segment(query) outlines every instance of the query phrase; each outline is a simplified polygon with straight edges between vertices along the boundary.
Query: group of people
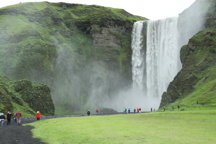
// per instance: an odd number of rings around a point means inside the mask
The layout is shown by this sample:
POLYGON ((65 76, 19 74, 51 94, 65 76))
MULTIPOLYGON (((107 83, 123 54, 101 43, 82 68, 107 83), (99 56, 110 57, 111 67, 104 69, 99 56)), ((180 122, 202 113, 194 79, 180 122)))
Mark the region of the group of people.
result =
MULTIPOLYGON (((133 111, 134 113, 138 113, 141 112, 141 108, 134 108, 133 111)), ((125 108, 124 113, 131 113, 131 109, 129 108, 125 108)))
POLYGON ((22 113, 21 112, 17 112, 14 114, 13 114, 9 111, 8 110, 6 117, 5 117, 4 113, 0 113, 0 122, 1 126, 4 126, 4 124, 6 121, 8 126, 9 125, 11 124, 11 120, 13 119, 14 123, 18 123, 16 124, 21 125, 21 121, 22 113))
MULTIPOLYGON (((20 112, 19 111, 13 114, 12 113, 8 111, 6 117, 5 117, 4 113, 0 113, 0 125, 3 126, 4 126, 4 125, 6 121, 8 126, 9 125, 11 124, 11 120, 15 121, 14 122, 14 124, 21 125, 21 123, 22 113, 20 112)), ((41 116, 41 113, 38 111, 37 111, 35 116, 37 120, 40 120, 41 116)))

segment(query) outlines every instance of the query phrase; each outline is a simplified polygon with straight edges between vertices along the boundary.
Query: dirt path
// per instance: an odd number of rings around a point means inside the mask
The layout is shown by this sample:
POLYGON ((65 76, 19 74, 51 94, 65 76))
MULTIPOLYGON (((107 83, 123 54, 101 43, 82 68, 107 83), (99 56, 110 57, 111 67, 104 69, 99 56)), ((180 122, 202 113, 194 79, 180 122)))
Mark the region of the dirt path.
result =
POLYGON ((34 128, 30 126, 21 126, 13 125, 12 123, 12 125, 1 127, 0 128, 0 144, 48 144, 42 142, 38 139, 32 137, 32 132, 30 131, 34 128))

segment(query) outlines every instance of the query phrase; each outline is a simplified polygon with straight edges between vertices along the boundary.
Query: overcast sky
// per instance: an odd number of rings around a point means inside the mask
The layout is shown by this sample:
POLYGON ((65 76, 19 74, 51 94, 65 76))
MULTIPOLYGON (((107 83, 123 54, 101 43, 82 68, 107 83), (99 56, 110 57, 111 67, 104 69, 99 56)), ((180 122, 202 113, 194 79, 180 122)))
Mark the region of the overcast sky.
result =
MULTIPOLYGON (((164 18, 176 16, 181 12, 192 4, 195 0, 47 0, 45 1, 56 2, 60 2, 74 3, 89 4, 93 4, 111 7, 124 9, 129 12, 133 14, 149 18, 150 19, 162 19, 164 18)), ((0 1, 0 7, 3 7, 9 5, 16 4, 22 2, 28 2, 32 1, 36 2, 43 1, 45 0, 9 0, 11 1, 6 0, 5 0, 0 1)))

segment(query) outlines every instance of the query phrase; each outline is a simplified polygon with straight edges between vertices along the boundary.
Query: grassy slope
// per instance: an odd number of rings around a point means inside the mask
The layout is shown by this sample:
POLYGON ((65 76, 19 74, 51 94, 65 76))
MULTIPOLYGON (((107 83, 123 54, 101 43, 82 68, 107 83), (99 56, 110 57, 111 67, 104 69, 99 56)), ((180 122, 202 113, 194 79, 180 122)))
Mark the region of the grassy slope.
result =
MULTIPOLYGON (((178 99, 178 100, 168 106, 171 108, 172 106, 177 107, 177 105, 179 105, 185 110, 202 109, 216 109, 216 80, 215 78, 216 76, 214 76, 214 77, 207 80, 204 79, 204 78, 199 81, 195 86, 194 91, 185 97, 183 98, 178 99)), ((215 75, 216 70, 216 67, 212 67, 211 70, 208 70, 208 74, 207 74, 208 76, 210 72, 211 73, 215 75)))
MULTIPOLYGON (((181 59, 183 66, 182 70, 178 74, 174 80, 169 86, 167 91, 162 98, 161 107, 168 106, 168 109, 172 109, 172 107, 177 107, 179 104, 183 110, 204 109, 216 109, 216 67, 215 63, 216 51, 216 17, 215 19, 216 14, 216 10, 213 9, 212 8, 212 12, 208 16, 206 23, 206 28, 202 31, 198 33, 190 39, 188 45, 184 46, 181 51, 181 59)), ((216 9, 216 4, 214 1, 215 9, 216 9)))
POLYGON ((51 98, 50 90, 47 86, 43 84, 33 83, 32 82, 27 80, 13 81, 4 78, 0 76, 0 112, 2 112, 6 113, 9 111, 13 113, 20 111, 22 112, 24 116, 27 116, 34 115, 36 111, 40 111, 45 115, 53 115, 55 110, 53 102, 51 98))
POLYGON ((22 111, 23 115, 26 116, 34 114, 34 112, 29 106, 26 102, 24 102, 20 94, 15 91, 13 87, 14 83, 14 82, 3 79, 5 78, 0 77, 0 111, 3 112, 12 111, 10 112, 22 111))
POLYGON ((115 115, 113 116, 95 116, 85 117, 63 118, 54 119, 36 122, 31 124, 36 127, 33 131, 34 136, 42 139, 42 140, 51 144, 58 144, 62 143, 67 144, 77 143, 88 144, 156 144, 214 144, 216 141, 216 122, 216 111, 194 111, 192 112, 172 112, 158 113, 160 112, 145 114, 115 115))

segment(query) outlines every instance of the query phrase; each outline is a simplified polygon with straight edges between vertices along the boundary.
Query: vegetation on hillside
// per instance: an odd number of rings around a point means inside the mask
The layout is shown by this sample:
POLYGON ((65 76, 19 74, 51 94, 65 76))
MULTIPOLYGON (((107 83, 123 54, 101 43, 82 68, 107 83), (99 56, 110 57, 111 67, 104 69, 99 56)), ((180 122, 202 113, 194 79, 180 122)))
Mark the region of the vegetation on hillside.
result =
MULTIPOLYGON (((108 8, 92 5, 92 6, 73 4, 40 2, 42 3, 21 3, 17 5, 6 7, 0 10, 0 45, 1 43, 0 50, 1 57, 0 61, 1 65, 0 69, 3 75, 7 74, 8 77, 13 77, 14 79, 27 78, 39 81, 43 81, 44 78, 52 79, 54 71, 54 68, 57 56, 57 50, 61 46, 66 46, 87 59, 98 57, 103 59, 103 54, 107 51, 102 49, 95 49, 95 48, 92 42, 92 33, 100 33, 103 27, 120 26, 124 26, 128 33, 123 33, 123 34, 116 32, 115 36, 121 40, 122 50, 118 50, 120 56, 113 57, 116 62, 120 61, 120 67, 122 67, 122 62, 127 61, 128 57, 130 54, 130 34, 132 27, 134 21, 145 19, 144 18, 132 15, 121 9, 108 8), (42 73, 39 78, 31 77, 34 73, 42 73), (96 28, 92 26, 96 24, 96 28), (7 63, 4 59, 8 59, 7 63)), ((112 47, 113 51, 115 51, 116 47, 112 47)))
POLYGON ((188 45, 184 46, 181 51, 181 59, 183 66, 182 70, 178 74, 172 83, 170 84, 166 93, 164 93, 161 104, 161 106, 168 106, 169 108, 179 106, 183 107, 182 110, 191 109, 199 109, 203 108, 207 109, 211 109, 216 107, 216 67, 215 63, 216 51, 216 27, 215 29, 216 21, 216 11, 214 11, 207 17, 209 17, 206 22, 206 28, 191 38, 188 45))
POLYGON ((41 84, 36 84, 31 82, 27 80, 13 81, 8 80, 2 77, 0 77, 0 112, 4 112, 5 114, 8 110, 9 111, 13 112, 20 111, 25 115, 34 115, 36 111, 40 111, 44 115, 53 115, 55 110, 51 97, 49 88, 45 85, 41 84))

